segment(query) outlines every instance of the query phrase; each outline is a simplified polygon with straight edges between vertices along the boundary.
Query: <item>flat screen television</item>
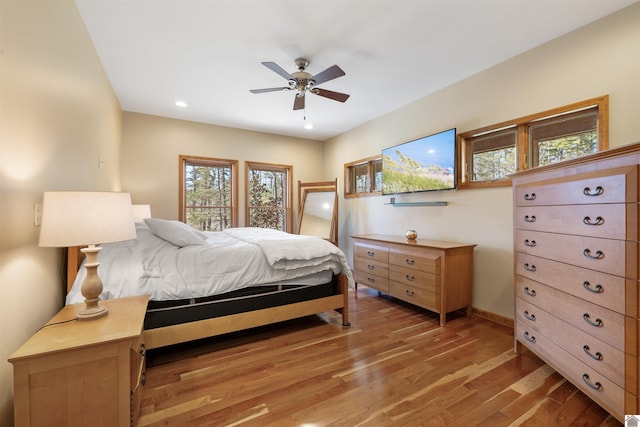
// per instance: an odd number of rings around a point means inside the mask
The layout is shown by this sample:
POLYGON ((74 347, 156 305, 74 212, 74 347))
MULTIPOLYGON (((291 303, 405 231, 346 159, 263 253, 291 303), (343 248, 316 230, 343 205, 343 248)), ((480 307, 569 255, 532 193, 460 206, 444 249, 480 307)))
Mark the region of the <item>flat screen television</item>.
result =
POLYGON ((382 150, 382 194, 385 195, 456 189, 456 127, 442 132, 427 136, 382 150))

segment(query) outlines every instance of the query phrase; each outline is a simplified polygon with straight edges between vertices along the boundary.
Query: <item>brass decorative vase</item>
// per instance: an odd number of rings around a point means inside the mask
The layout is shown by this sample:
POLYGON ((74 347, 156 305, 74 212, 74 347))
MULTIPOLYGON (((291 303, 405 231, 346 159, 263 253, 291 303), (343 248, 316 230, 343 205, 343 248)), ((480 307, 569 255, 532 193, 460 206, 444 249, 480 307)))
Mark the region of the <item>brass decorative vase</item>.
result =
POLYGON ((417 237, 417 232, 414 230, 407 230, 405 234, 405 237, 409 240, 415 240, 417 237))

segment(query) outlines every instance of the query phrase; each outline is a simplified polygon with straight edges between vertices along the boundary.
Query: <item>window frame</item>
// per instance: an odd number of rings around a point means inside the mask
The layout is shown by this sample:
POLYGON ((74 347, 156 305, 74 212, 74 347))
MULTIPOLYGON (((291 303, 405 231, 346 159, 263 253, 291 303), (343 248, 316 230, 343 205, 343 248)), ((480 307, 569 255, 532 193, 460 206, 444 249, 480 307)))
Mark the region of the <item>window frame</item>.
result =
POLYGON ((249 187, 250 187, 249 183, 250 179, 249 175, 251 170, 272 171, 285 173, 286 187, 285 191, 284 191, 286 199, 285 204, 285 223, 286 232, 292 233, 293 227, 292 219, 293 183, 293 166, 291 165, 267 163, 261 162, 245 161, 245 225, 250 224, 249 187))
POLYGON ((231 170, 231 223, 231 227, 238 227, 238 160, 225 159, 186 155, 179 155, 179 190, 178 194, 179 200, 178 219, 186 224, 186 175, 185 177, 187 163, 191 165, 210 167, 229 167, 231 170))
POLYGON ((469 131, 458 134, 457 166, 457 177, 458 189, 468 189, 502 187, 511 186, 511 178, 506 178, 490 181, 471 181, 471 156, 472 152, 471 142, 472 138, 481 135, 505 130, 511 127, 515 127, 517 133, 516 148, 516 169, 514 173, 529 169, 529 160, 531 148, 529 138, 529 126, 563 115, 591 108, 597 108, 598 122, 598 146, 597 151, 599 152, 607 149, 609 145, 608 136, 608 121, 609 117, 608 94, 553 109, 469 131))
POLYGON ((372 185, 375 181, 375 170, 374 165, 377 164, 382 165, 382 159, 381 155, 376 155, 344 164, 344 198, 351 198, 371 196, 382 195, 381 189, 378 191, 371 191, 372 185), (366 164, 367 170, 367 181, 368 179, 367 191, 361 192, 357 192, 349 191, 352 183, 352 178, 354 175, 355 168, 366 164))

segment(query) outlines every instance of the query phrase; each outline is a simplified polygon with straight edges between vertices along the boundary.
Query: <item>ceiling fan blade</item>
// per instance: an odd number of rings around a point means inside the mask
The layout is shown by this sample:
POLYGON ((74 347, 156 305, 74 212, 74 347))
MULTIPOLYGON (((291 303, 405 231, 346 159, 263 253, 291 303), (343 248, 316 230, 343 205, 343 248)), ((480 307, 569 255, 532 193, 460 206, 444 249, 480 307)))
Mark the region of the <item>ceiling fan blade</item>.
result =
POLYGON ((273 62, 262 62, 263 65, 271 70, 275 72, 284 78, 288 80, 294 80, 294 77, 292 76, 282 68, 280 66, 273 62))
POLYGON ((294 101, 294 103, 293 110, 297 110, 304 109, 305 107, 305 97, 303 96, 300 97, 296 95, 294 101))
POLYGON ((349 94, 342 93, 328 90, 320 88, 314 88, 311 92, 317 95, 321 96, 337 101, 341 102, 345 102, 350 96, 349 94))
POLYGON ((250 92, 256 94, 268 92, 282 91, 287 90, 292 90, 288 87, 276 87, 272 88, 254 89, 250 90, 250 92))
POLYGON ((313 81, 314 79, 316 85, 319 85, 330 80, 340 77, 345 75, 345 73, 338 65, 333 65, 325 70, 313 76, 313 81))

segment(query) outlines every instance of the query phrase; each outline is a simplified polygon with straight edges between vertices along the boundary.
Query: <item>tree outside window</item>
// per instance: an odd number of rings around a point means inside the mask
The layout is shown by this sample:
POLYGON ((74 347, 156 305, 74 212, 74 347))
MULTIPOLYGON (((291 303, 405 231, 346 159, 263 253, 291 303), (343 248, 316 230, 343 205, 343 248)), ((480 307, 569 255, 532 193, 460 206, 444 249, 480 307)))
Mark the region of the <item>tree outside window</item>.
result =
POLYGON ((246 213, 248 226, 253 227, 267 228, 290 232, 292 228, 290 203, 292 190, 291 185, 291 166, 256 163, 247 162, 247 206, 246 213))
POLYGON ((237 192, 236 187, 237 161, 192 157, 180 156, 180 193, 181 207, 179 216, 181 220, 196 229, 203 231, 219 231, 236 226, 237 220, 235 201, 237 192))

